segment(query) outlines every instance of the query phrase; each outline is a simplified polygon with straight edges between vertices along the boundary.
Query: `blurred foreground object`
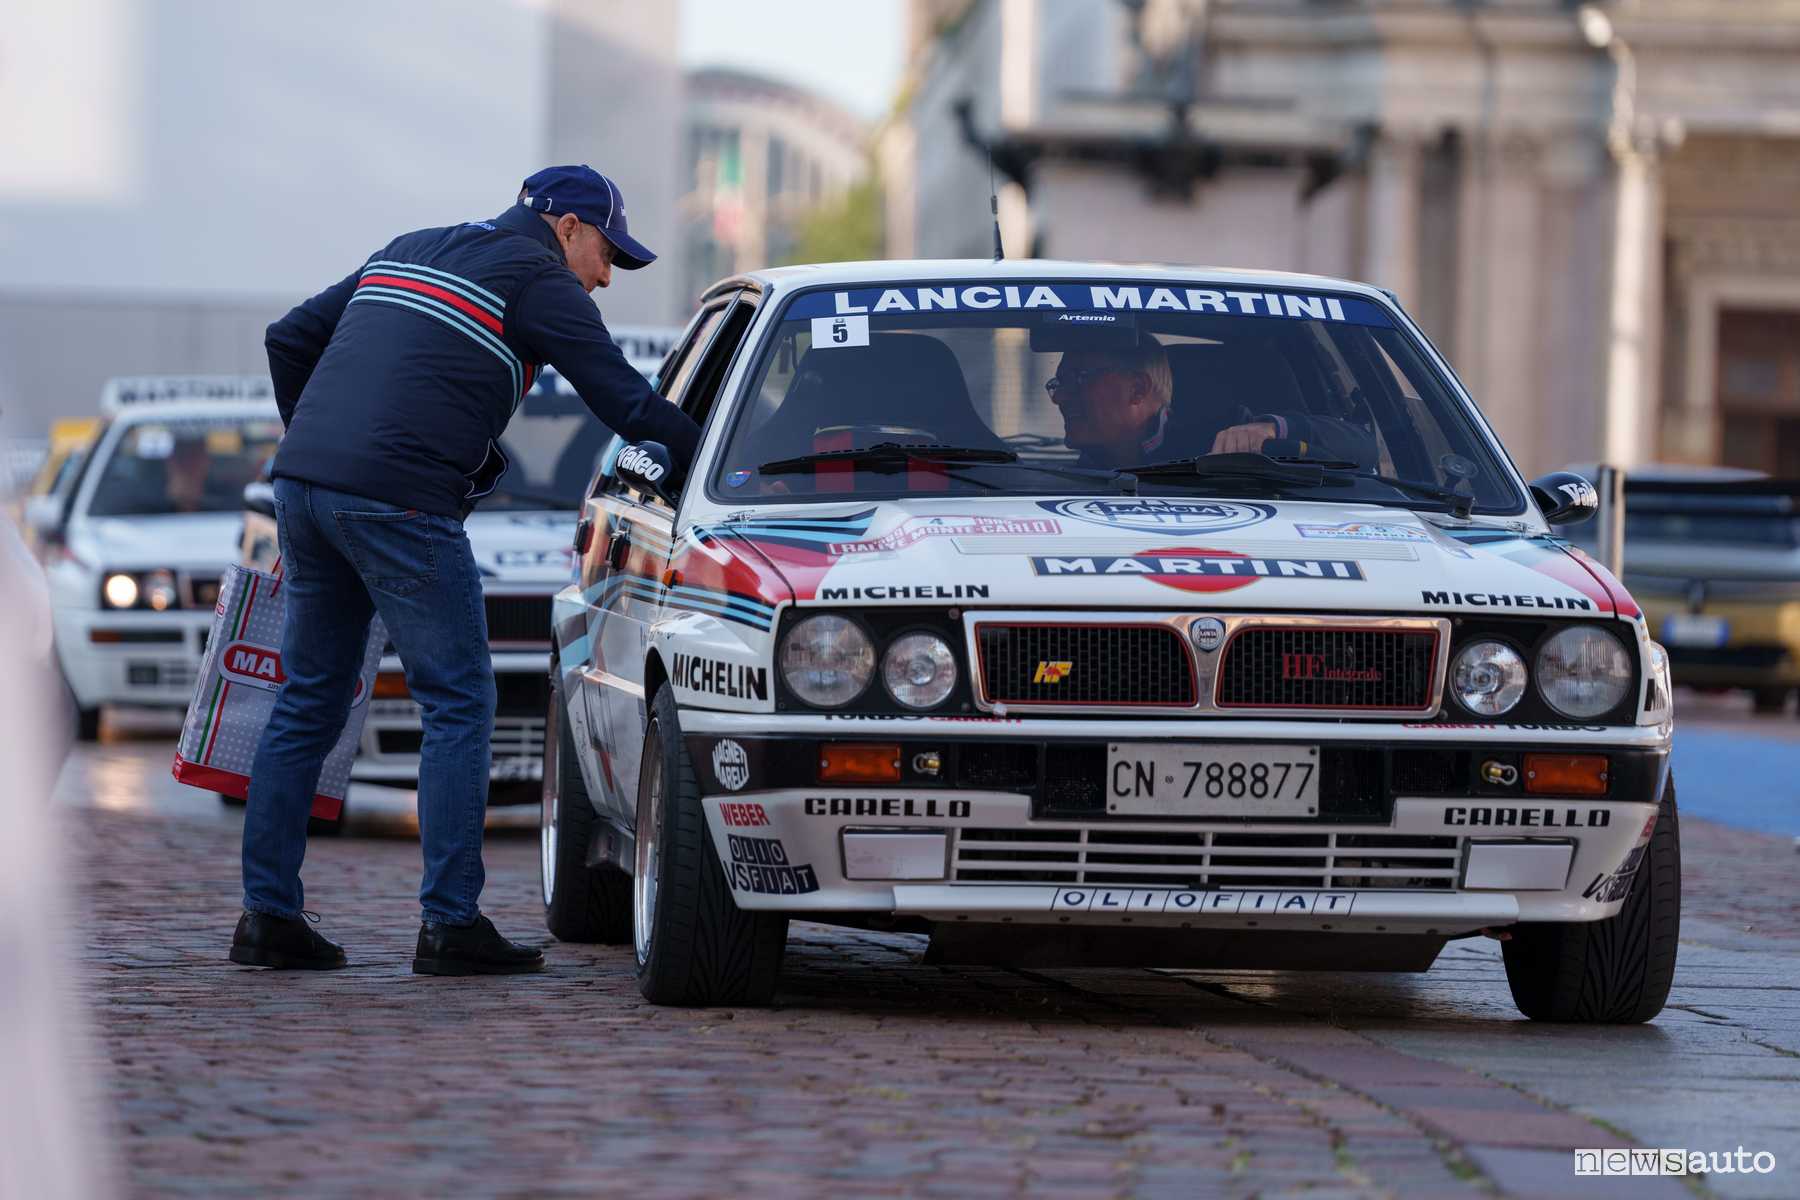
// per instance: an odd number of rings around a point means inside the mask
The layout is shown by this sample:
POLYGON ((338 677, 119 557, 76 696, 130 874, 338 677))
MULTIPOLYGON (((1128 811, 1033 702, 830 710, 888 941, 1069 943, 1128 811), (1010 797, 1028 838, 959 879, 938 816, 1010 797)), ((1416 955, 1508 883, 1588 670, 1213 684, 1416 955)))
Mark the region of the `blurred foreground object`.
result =
POLYGON ((58 954, 63 945, 64 899, 48 800, 66 741, 59 722, 60 706, 45 704, 45 697, 58 695, 50 662, 50 598, 42 575, 12 522, 0 518, 0 593, 9 599, 9 620, 0 623, 0 751, 13 782, 8 837, 0 840, 0 944, 8 947, 8 968, 0 974, 0 1078, 0 1195, 23 1197, 91 1197, 111 1194, 108 1160, 83 1100, 88 1077, 77 1049, 84 1036, 78 1008, 68 1003, 75 986, 58 954))

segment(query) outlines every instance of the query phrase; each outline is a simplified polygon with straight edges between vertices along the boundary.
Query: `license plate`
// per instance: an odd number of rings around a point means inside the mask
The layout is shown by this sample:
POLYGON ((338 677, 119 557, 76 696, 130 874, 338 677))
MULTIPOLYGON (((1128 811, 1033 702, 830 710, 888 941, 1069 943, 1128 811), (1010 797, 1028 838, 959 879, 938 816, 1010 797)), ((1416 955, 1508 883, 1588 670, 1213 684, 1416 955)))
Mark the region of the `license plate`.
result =
POLYGON ((1665 644, 1711 648, 1724 646, 1729 636, 1729 624, 1725 618, 1707 614, 1678 613, 1668 615, 1664 620, 1662 640, 1665 644))
POLYGON ((541 780, 543 767, 540 759, 530 758, 512 758, 492 761, 490 769, 490 780, 494 782, 513 782, 541 780))
POLYGON ((1125 743, 1108 745, 1107 780, 1108 812, 1120 815, 1209 817, 1300 817, 1318 815, 1318 746, 1197 743, 1125 743))

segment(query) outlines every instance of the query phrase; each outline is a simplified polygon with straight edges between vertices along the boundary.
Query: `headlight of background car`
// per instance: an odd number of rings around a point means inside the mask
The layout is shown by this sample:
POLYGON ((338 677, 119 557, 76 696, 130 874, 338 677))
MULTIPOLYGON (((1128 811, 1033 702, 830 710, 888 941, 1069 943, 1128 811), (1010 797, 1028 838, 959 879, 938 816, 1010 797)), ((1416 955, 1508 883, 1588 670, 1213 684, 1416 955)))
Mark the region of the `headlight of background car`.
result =
POLYGON ((1452 665, 1451 686, 1458 702, 1472 713, 1488 716, 1502 715, 1517 705, 1525 690, 1527 679, 1525 663, 1519 653, 1505 643, 1485 640, 1471 643, 1459 652, 1452 665))
POLYGON ((1559 713, 1574 718, 1587 719, 1610 711, 1620 704, 1631 684, 1632 670, 1629 656, 1616 636, 1594 626, 1576 625, 1557 633, 1544 644, 1537 655, 1536 672, 1538 687, 1546 702, 1559 713))
POLYGON ((111 608, 126 609, 136 606, 140 595, 140 588, 137 580, 132 574, 116 573, 105 577, 102 589, 102 595, 106 605, 111 608))
POLYGON ((141 573, 115 572, 104 577, 101 591, 103 606, 112 609, 127 609, 146 607, 159 612, 180 607, 177 583, 174 573, 166 568, 141 573))
POLYGON ((876 656, 871 640, 856 623, 838 615, 820 614, 801 620, 788 632, 781 646, 780 663, 784 680, 792 692, 806 703, 819 707, 840 707, 863 693, 873 675, 876 656))
POLYGON ((903 635, 892 642, 883 657, 883 680, 889 692, 900 704, 913 709, 928 709, 942 703, 955 687, 957 676, 956 659, 949 646, 942 638, 930 633, 916 632, 903 635))

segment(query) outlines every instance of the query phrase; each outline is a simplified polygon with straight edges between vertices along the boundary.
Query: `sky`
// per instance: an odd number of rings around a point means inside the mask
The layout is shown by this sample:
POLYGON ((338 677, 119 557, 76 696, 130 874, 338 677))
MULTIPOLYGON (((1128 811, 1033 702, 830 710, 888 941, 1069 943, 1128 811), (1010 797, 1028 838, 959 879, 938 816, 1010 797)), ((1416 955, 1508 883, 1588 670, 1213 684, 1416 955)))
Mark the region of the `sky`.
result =
POLYGON ((748 69, 800 84, 841 103, 858 115, 872 119, 885 113, 898 85, 904 53, 904 0, 681 0, 680 59, 688 67, 727 65, 748 69))

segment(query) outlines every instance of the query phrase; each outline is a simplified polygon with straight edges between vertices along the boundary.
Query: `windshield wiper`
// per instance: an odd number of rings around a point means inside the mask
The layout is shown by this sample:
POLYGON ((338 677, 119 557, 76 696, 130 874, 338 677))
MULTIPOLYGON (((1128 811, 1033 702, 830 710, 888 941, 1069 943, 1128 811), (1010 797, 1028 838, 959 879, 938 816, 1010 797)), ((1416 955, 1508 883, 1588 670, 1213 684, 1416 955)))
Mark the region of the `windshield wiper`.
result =
POLYGON ((758 466, 757 471, 763 474, 795 473, 823 463, 841 462, 852 463, 902 463, 908 460, 949 463, 959 462, 989 464, 1014 463, 1019 456, 1011 450, 962 447, 942 444, 926 444, 904 445, 893 442, 882 442, 868 447, 823 451, 772 461, 758 466))
POLYGON ((1459 493, 1429 482, 1411 480, 1374 473, 1356 473, 1353 478, 1366 479, 1386 485, 1398 491, 1445 504, 1453 516, 1466 519, 1470 514, 1474 500, 1472 496, 1459 493))

